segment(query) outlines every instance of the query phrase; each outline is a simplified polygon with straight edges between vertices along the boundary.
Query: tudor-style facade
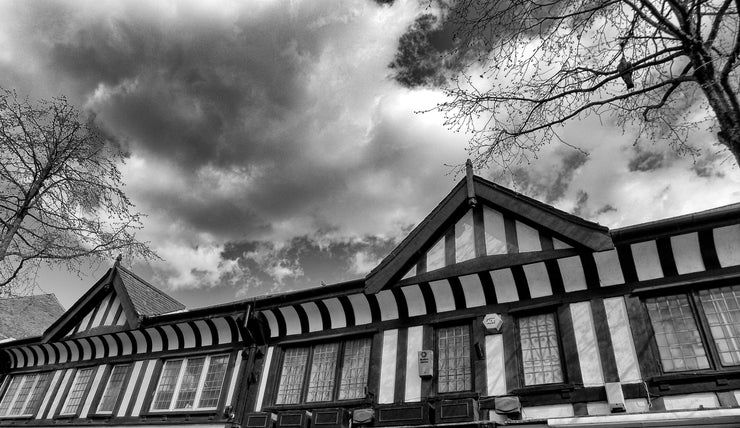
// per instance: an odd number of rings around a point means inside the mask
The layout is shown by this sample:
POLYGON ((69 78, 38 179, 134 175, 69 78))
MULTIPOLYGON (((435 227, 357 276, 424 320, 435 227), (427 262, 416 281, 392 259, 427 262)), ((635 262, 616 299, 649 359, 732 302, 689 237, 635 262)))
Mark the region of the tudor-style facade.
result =
POLYGON ((77 302, 40 336, 6 343, 3 349, 9 368, 3 378, 0 402, 0 425, 133 425, 194 424, 205 427, 231 426, 235 396, 240 391, 238 377, 253 356, 254 335, 244 328, 245 320, 252 318, 248 301, 189 311, 181 304, 144 281, 117 263, 77 302))
POLYGON ((279 428, 360 426, 458 425, 577 426, 696 426, 704 424, 740 425, 740 204, 611 231, 469 174, 409 236, 364 279, 284 295, 256 298, 254 308, 265 316, 271 335, 253 369, 255 378, 239 420, 246 427, 270 426, 274 420, 279 428))
POLYGON ((8 367, 0 391, 0 425, 193 425, 215 427, 313 428, 429 426, 665 426, 740 426, 740 204, 611 231, 474 176, 471 171, 444 199, 374 270, 363 279, 189 311, 118 264, 41 336, 2 345, 8 367))

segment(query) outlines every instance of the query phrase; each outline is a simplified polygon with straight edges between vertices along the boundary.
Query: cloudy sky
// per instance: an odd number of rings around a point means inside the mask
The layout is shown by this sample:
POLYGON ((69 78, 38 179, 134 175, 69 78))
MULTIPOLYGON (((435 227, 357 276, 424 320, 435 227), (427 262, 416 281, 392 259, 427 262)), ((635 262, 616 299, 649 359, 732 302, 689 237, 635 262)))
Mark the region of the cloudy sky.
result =
MULTIPOLYGON (((460 177, 451 174, 451 166, 465 161, 466 135, 446 129, 438 113, 415 114, 444 100, 440 89, 404 86, 395 79, 392 63, 401 35, 424 13, 435 12, 416 0, 377 3, 369 0, 244 1, 0 1, 0 85, 35 99, 64 94, 81 108, 95 113, 99 125, 124 145, 130 154, 122 168, 127 193, 146 216, 140 238, 149 242, 163 260, 147 264, 127 262, 135 271, 191 307, 363 277, 398 241, 439 202, 460 177)), ((586 120, 570 125, 563 134, 567 141, 588 151, 588 156, 563 146, 550 146, 512 176, 500 178, 498 170, 480 170, 476 173, 602 225, 616 227, 693 212, 740 201, 740 173, 729 155, 718 150, 711 135, 699 135, 695 142, 704 155, 696 159, 678 157, 660 144, 642 143, 635 146, 632 130, 621 130, 608 118, 586 120)), ((110 267, 110 263, 89 268, 82 278, 44 268, 38 275, 41 290, 56 293, 67 308, 110 267)))

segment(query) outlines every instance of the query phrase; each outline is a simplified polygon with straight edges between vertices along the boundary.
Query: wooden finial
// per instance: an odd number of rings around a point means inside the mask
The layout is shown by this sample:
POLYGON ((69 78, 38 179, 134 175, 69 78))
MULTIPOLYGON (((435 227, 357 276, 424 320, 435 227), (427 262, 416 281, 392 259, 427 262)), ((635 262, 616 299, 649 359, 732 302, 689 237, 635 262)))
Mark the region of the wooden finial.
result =
POLYGON ((119 253, 115 260, 114 267, 115 267, 119 266, 122 260, 122 254, 119 253))
POLYGON ((466 165, 466 175, 467 189, 468 203, 470 207, 474 207, 477 205, 477 201, 475 197, 475 192, 473 178, 473 165, 471 160, 467 158, 466 165))

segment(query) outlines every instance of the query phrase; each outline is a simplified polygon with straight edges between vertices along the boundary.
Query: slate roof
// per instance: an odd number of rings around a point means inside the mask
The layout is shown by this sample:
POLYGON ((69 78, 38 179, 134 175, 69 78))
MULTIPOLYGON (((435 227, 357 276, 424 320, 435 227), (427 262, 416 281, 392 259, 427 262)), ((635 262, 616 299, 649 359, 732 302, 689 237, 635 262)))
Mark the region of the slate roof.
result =
POLYGON ((132 272, 118 265, 116 268, 136 313, 145 316, 151 316, 164 314, 185 309, 184 305, 176 300, 140 278, 132 272))
POLYGON ((0 299, 0 339, 18 339, 39 336, 65 312, 54 294, 44 294, 0 299))

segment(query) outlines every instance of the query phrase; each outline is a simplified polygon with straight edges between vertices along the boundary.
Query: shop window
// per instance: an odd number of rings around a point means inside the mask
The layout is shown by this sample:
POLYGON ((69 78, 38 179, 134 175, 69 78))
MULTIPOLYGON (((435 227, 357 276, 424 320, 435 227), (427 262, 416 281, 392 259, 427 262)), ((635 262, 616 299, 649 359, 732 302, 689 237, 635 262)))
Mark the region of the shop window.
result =
POLYGON ((468 325, 438 328, 436 332, 437 350, 437 389, 439 393, 466 391, 472 390, 471 356, 470 351, 470 329, 468 325))
POLYGON ((50 378, 50 373, 42 373, 11 376, 8 385, 0 401, 0 417, 10 417, 31 416, 36 413, 43 397, 43 394, 47 391, 50 378))
POLYGON ((323 343, 310 346, 288 348, 284 350, 282 366, 275 403, 279 405, 306 402, 322 402, 334 400, 343 400, 364 398, 369 366, 371 340, 366 338, 336 342, 323 343))
POLYGON ((732 286, 698 291, 693 293, 647 298, 645 302, 653 330, 663 372, 675 372, 726 367, 740 365, 740 286, 732 286))
POLYGON ((126 364, 112 366, 109 377, 97 408, 97 413, 112 413, 120 395, 124 388, 127 374, 128 374, 130 365, 126 364))
POLYGON ((229 355, 194 357, 168 360, 164 362, 151 407, 151 411, 177 411, 200 410, 212 410, 216 408, 221 394, 229 359, 229 355))
POLYGON ((518 326, 521 352, 522 372, 525 386, 558 383, 564 382, 557 328, 557 320, 554 313, 547 313, 518 318, 518 326))

